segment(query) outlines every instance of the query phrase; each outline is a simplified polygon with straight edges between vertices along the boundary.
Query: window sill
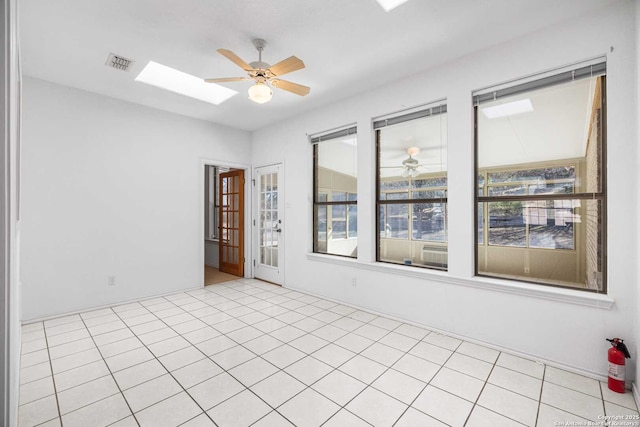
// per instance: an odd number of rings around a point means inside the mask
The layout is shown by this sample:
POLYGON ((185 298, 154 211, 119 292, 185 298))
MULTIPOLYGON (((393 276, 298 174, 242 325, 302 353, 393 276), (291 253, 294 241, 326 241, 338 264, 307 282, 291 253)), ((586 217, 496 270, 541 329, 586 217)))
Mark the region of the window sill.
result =
POLYGON ((502 292, 548 300, 608 310, 613 307, 615 300, 607 295, 562 288, 558 288, 540 285, 483 277, 464 278, 452 276, 448 273, 435 270, 430 270, 376 262, 372 263, 363 262, 353 259, 313 253, 309 253, 306 258, 311 261, 339 265, 402 276, 435 281, 443 283, 489 290, 498 292, 502 292))

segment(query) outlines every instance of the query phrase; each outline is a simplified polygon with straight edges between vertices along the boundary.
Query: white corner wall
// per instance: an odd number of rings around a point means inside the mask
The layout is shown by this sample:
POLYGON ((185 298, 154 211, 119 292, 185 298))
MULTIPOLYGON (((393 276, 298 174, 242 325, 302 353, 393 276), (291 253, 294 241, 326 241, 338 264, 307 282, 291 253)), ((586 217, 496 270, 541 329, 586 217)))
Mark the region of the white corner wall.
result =
MULTIPOLYGON (((636 44, 635 48, 636 56, 636 113, 640 112, 640 0, 635 0, 635 40, 636 44)), ((635 282, 636 286, 636 292, 635 329, 636 352, 632 355, 636 358, 640 357, 639 350, 640 352, 640 263, 636 263, 638 270, 635 282)), ((636 402, 640 407, 640 363, 636 363, 634 391, 636 402)), ((640 147, 640 121, 636 115, 635 125, 636 123, 636 146, 640 147)), ((640 183, 640 168, 636 168, 636 180, 640 183)), ((640 199, 639 197, 637 208, 639 213, 637 221, 640 221, 640 199)), ((637 153, 637 164, 640 165, 640 149, 637 153)), ((637 241, 640 241, 640 225, 638 228, 637 241)))
MULTIPOLYGON (((638 175, 631 179, 630 171, 636 171, 638 155, 636 128, 637 108, 634 98, 637 84, 634 1, 621 1, 590 14, 462 58, 413 76, 254 132, 252 136, 252 157, 254 163, 284 162, 286 168, 285 231, 287 273, 285 286, 310 292, 531 356, 541 360, 602 378, 606 375, 606 337, 619 336, 626 338, 632 353, 637 355, 638 343, 635 326, 638 301, 636 289, 638 281, 638 175), (592 58, 606 55, 608 70, 608 296, 616 301, 611 309, 559 301, 552 296, 530 296, 503 291, 475 286, 473 244, 473 126, 471 94, 474 90, 592 58), (372 118, 444 98, 448 99, 449 147, 449 272, 445 274, 418 272, 413 276, 403 274, 404 268, 380 268, 375 262, 375 146, 371 123, 372 118), (306 135, 356 122, 358 127, 358 227, 358 262, 328 261, 321 257, 310 255, 312 244, 312 151, 306 135)), ((631 360, 630 373, 635 371, 635 360, 631 360)), ((570 296, 580 291, 567 291, 570 296)))
POLYGON ((23 321, 202 286, 203 268, 203 159, 213 159, 234 164, 247 164, 250 157, 250 133, 129 103, 31 78, 25 78, 23 101, 23 202, 22 253, 23 321), (116 286, 107 286, 109 276, 116 276, 116 286))
POLYGON ((0 249, 0 274, 2 281, 0 293, 0 425, 13 426, 17 425, 19 397, 19 379, 21 344, 20 317, 21 304, 19 266, 20 223, 19 218, 19 150, 20 108, 19 104, 20 82, 20 73, 17 20, 17 0, 7 0, 0 7, 0 28, 3 50, 0 56, 0 97, 2 101, 0 124, 0 132, 2 136, 0 155, 0 186, 2 190, 0 196, 0 241, 2 245, 0 249))

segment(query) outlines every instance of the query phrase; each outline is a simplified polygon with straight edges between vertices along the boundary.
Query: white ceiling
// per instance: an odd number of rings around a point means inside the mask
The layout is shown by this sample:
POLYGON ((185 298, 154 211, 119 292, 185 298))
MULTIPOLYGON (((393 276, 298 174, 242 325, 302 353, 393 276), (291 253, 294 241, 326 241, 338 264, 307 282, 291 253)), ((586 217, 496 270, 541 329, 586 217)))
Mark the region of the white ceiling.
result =
POLYGON ((26 75, 189 116, 248 130, 254 130, 366 90, 370 87, 417 73, 432 66, 587 12, 616 0, 458 0, 449 2, 438 0, 412 0, 386 14, 375 0, 179 0, 114 0, 104 1, 70 0, 20 0, 19 7, 23 71, 26 75), (291 55, 297 55, 308 68, 286 75, 286 79, 312 87, 309 96, 301 97, 276 89, 271 103, 260 105, 248 101, 246 92, 251 82, 228 83, 240 93, 219 107, 134 82, 136 75, 151 60, 203 78, 243 76, 242 70, 215 51, 221 47, 232 50, 247 62, 257 60, 257 53, 250 41, 258 36, 268 41, 263 61, 273 64, 291 55), (110 52, 136 61, 131 72, 122 72, 103 66, 110 52))

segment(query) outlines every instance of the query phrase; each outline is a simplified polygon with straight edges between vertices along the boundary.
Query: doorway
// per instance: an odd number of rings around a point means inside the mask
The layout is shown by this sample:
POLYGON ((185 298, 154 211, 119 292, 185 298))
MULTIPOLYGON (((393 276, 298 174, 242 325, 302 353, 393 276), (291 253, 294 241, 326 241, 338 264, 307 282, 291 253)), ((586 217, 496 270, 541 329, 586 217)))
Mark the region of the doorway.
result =
POLYGON ((282 164, 259 167, 254 169, 255 202, 254 223, 255 248, 254 261, 255 268, 254 273, 256 278, 280 285, 284 285, 284 213, 283 209, 284 197, 284 169, 282 164))
POLYGON ((245 197, 245 184, 244 179, 245 169, 239 165, 222 165, 217 162, 203 160, 204 195, 203 224, 204 241, 202 258, 204 262, 203 277, 203 282, 205 286, 229 281, 244 277, 247 265, 244 254, 246 248, 251 242, 246 240, 244 229, 246 217, 245 207, 249 201, 245 197))

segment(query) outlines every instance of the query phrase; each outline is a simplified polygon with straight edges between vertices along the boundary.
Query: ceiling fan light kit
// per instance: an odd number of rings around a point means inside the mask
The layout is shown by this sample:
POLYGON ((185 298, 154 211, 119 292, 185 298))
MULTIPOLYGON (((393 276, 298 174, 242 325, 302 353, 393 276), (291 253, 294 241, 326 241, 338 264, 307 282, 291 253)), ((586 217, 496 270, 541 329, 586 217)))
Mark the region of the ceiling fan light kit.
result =
POLYGON ((265 83, 256 83, 255 85, 251 86, 248 90, 249 99, 257 103, 262 104, 268 102, 272 99, 272 91, 270 87, 265 83))
POLYGON ((268 102, 272 99, 272 91, 270 86, 280 89, 302 96, 307 95, 310 91, 309 87, 276 78, 282 75, 301 69, 305 67, 304 63, 299 58, 292 56, 272 66, 267 63, 262 61, 262 52, 267 42, 262 39, 253 39, 253 44, 259 53, 259 57, 258 61, 247 63, 230 50, 220 48, 216 51, 243 69, 248 75, 248 77, 214 78, 210 79, 205 79, 205 82, 211 83, 232 82, 252 80, 256 83, 249 88, 249 99, 260 104, 268 102))

